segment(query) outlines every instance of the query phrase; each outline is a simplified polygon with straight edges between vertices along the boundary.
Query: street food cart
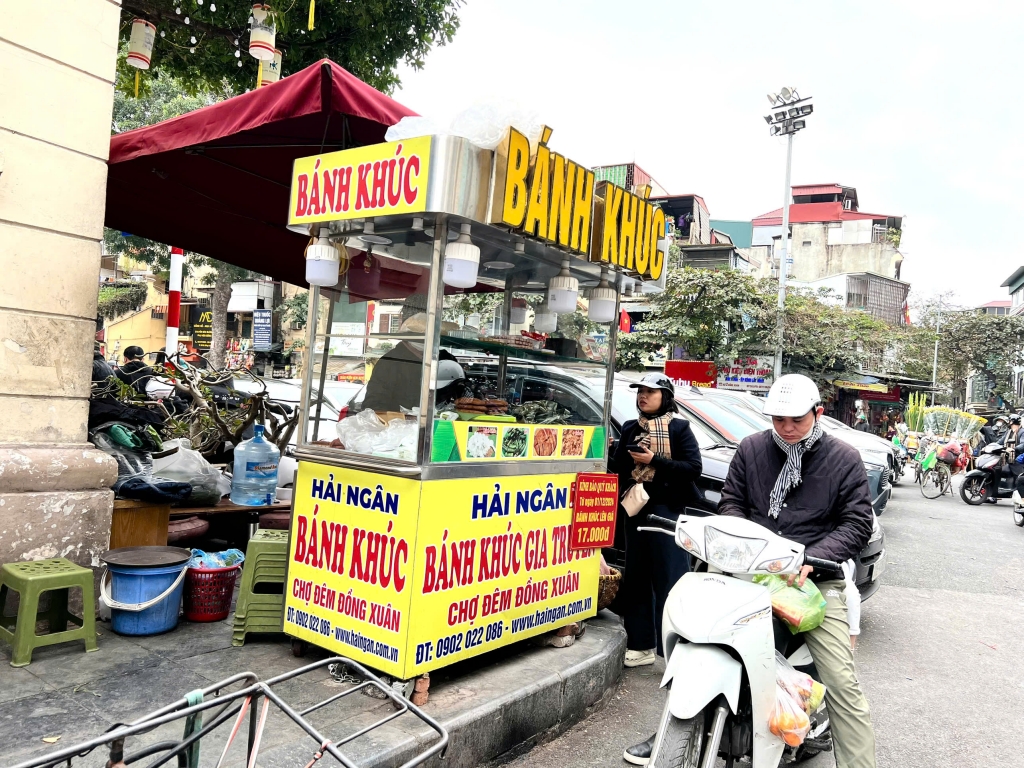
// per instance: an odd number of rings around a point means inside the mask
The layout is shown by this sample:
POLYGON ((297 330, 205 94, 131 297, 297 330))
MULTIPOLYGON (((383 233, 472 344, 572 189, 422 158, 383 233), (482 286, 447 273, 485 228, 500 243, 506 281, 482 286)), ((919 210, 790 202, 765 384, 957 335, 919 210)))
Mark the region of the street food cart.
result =
POLYGON ((293 169, 288 226, 308 235, 307 277, 311 284, 303 414, 313 428, 300 430, 285 597, 285 632, 404 679, 595 615, 601 546, 614 522, 615 486, 579 476, 605 472, 619 290, 625 280, 656 285, 663 277, 666 253, 664 214, 646 200, 649 190, 631 190, 595 180, 593 172, 549 150, 547 128, 532 139, 511 128, 493 151, 448 134, 420 137, 299 159, 293 169), (365 384, 334 426, 319 418, 325 384, 357 369, 364 371, 365 384), (575 523, 571 505, 579 491, 591 491, 575 523))

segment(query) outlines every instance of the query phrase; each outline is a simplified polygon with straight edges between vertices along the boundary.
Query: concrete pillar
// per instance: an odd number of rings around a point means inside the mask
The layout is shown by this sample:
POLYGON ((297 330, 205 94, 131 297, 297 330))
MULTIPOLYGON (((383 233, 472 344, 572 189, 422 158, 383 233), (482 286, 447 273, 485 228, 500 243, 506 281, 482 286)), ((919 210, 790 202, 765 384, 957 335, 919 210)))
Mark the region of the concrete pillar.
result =
POLYGON ((120 3, 116 0, 34 0, 0 3, 0 211, 0 562, 60 556, 94 567, 108 541, 116 463, 89 445, 86 432, 95 322, 120 3))

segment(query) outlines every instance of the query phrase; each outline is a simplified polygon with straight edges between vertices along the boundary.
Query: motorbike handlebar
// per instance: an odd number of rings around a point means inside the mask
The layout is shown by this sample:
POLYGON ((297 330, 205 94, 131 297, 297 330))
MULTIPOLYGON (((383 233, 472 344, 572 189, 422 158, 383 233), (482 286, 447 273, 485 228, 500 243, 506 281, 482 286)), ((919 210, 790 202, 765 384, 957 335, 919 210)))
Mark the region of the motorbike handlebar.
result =
POLYGON ((836 577, 842 579, 846 577, 842 567, 839 563, 832 561, 813 557, 805 556, 804 560, 804 564, 812 566, 817 573, 827 573, 831 572, 836 577))
POLYGON ((668 527, 675 529, 676 525, 676 521, 652 514, 647 515, 647 522, 668 527))

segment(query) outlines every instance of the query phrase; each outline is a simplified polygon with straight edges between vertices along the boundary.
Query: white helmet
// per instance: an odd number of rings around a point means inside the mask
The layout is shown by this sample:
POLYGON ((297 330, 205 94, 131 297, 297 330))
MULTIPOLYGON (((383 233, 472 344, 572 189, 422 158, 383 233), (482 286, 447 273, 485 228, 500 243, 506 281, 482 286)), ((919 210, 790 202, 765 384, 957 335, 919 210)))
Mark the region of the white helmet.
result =
POLYGON ((456 361, 444 359, 439 361, 437 369, 436 388, 441 389, 459 380, 465 379, 465 374, 463 368, 456 361))
POLYGON ((821 399, 818 388, 810 378, 799 374, 787 374, 779 378, 772 386, 767 396, 763 411, 765 415, 798 418, 807 414, 811 409, 820 404, 821 399))

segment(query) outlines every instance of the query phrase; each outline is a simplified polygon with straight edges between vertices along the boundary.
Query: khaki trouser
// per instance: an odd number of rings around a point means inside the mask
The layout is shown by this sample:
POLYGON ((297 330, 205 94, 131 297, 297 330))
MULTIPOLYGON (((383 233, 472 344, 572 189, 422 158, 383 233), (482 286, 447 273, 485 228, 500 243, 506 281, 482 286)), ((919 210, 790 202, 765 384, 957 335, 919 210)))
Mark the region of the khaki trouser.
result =
POLYGON ((806 644, 813 658, 822 682, 826 687, 826 704, 828 709, 835 752, 837 768, 875 768, 875 741, 867 702, 856 675, 853 653, 850 646, 850 635, 844 591, 846 582, 839 580, 817 583, 827 603, 825 618, 819 627, 805 634, 806 644))

